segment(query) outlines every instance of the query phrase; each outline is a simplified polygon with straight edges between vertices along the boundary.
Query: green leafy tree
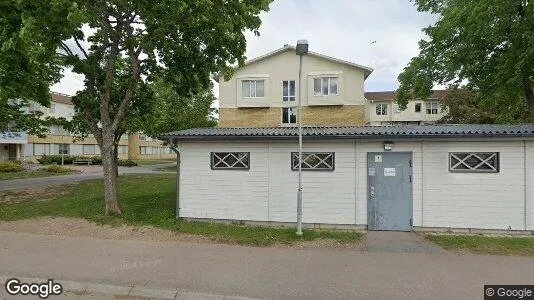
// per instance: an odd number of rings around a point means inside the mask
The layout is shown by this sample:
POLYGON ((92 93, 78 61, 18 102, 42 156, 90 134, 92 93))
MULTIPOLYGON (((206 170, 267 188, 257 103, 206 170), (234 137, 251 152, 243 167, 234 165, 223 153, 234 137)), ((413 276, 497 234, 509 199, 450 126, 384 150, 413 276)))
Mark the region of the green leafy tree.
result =
POLYGON ((452 87, 444 98, 440 102, 442 109, 446 110, 447 114, 438 121, 439 123, 458 124, 483 124, 506 123, 515 123, 526 119, 526 105, 518 105, 514 103, 506 102, 500 104, 488 102, 480 95, 482 94, 475 90, 460 89, 456 87, 452 87))
POLYGON ((495 114, 494 120, 501 123, 534 121, 534 0, 414 0, 417 10, 441 15, 437 23, 424 29, 429 39, 419 41, 420 55, 414 57, 398 78, 400 82, 397 99, 400 106, 404 107, 411 98, 427 99, 434 84, 460 86, 474 95, 469 104, 482 114, 495 114), (525 109, 526 114, 517 113, 525 109))
POLYGON ((214 97, 211 84, 207 89, 188 95, 181 95, 170 85, 161 80, 155 80, 149 87, 153 94, 153 101, 149 102, 149 107, 140 110, 125 122, 129 132, 134 132, 141 131, 152 137, 156 137, 160 134, 167 132, 190 128, 207 127, 213 127, 217 124, 217 120, 213 117, 217 110, 211 106, 216 98, 214 97))
MULTIPOLYGON (((117 194, 116 162, 114 152, 117 137, 125 131, 124 122, 131 112, 151 101, 153 97, 136 97, 140 91, 148 91, 148 85, 156 78, 161 78, 181 95, 195 94, 209 87, 211 81, 210 75, 220 72, 227 75, 234 65, 243 65, 246 46, 244 30, 257 31, 261 23, 259 13, 268 10, 270 0, 229 1, 221 0, 178 0, 174 1, 122 0, 56 0, 42 1, 20 0, 4 0, 0 5, 0 24, 10 26, 0 37, 0 49, 7 47, 13 49, 7 57, 0 56, 0 74, 15 74, 30 86, 37 88, 41 97, 48 92, 48 87, 60 78, 62 69, 72 68, 73 72, 84 75, 85 88, 74 97, 75 110, 84 120, 100 146, 104 173, 105 214, 123 214, 117 194)), ((12 91, 10 98, 26 98, 21 84, 12 80, 0 81, 0 89, 12 91)), ((40 99, 34 94, 32 99, 40 99)))

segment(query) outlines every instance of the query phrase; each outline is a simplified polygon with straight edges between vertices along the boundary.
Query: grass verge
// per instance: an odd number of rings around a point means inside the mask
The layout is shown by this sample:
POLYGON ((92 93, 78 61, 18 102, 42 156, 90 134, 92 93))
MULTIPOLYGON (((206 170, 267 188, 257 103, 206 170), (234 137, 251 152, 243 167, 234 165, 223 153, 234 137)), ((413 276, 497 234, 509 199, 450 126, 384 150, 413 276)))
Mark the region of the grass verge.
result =
POLYGON ((146 165, 151 165, 166 164, 174 162, 176 162, 176 159, 163 159, 161 160, 134 160, 139 166, 146 165))
POLYGON ((31 171, 9 172, 0 172, 0 180, 6 180, 15 179, 26 178, 45 177, 61 175, 65 175, 75 173, 73 172, 67 172, 61 173, 47 172, 44 170, 35 170, 31 171))
MULTIPOLYGON (((195 221, 175 220, 175 176, 171 174, 155 174, 151 175, 131 175, 119 176, 119 196, 125 211, 124 215, 120 217, 104 216, 103 180, 86 181, 65 187, 48 188, 48 194, 54 189, 64 192, 49 200, 41 201, 43 196, 39 193, 18 192, 9 196, 18 200, 7 203, 0 203, 0 220, 14 220, 34 218, 44 216, 58 216, 83 218, 103 224, 118 225, 149 225, 178 232, 206 236, 215 241, 260 246, 268 246, 276 243, 291 244, 300 241, 310 241, 320 238, 333 240, 344 243, 356 243, 361 239, 362 233, 354 232, 320 231, 305 230, 301 237, 296 236, 293 228, 276 228, 200 222, 195 221)), ((0 198, 7 197, 6 192, 0 192, 0 198)))
POLYGON ((171 172, 176 172, 177 170, 177 166, 170 166, 168 167, 162 168, 158 168, 154 169, 154 171, 171 172))
POLYGON ((473 235, 444 235, 428 234, 424 237, 430 241, 435 243, 448 250, 461 250, 479 254, 508 255, 530 256, 534 256, 534 237, 493 236, 473 235))

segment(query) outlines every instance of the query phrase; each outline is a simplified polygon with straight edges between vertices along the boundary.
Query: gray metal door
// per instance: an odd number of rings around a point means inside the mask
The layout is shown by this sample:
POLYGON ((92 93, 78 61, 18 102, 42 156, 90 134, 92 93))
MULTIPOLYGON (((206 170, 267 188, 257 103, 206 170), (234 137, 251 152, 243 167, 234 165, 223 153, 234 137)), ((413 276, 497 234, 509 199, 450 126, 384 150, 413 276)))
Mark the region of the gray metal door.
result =
POLYGON ((383 152, 379 153, 368 153, 368 229, 373 230, 412 231, 413 203, 412 170, 412 154, 404 152, 383 152))

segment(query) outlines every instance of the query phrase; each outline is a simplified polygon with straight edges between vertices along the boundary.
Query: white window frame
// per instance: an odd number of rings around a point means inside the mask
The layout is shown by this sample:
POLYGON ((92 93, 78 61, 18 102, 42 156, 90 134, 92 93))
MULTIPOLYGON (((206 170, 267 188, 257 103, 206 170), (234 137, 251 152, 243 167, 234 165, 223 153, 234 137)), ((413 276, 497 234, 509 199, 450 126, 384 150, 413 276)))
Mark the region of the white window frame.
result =
POLYGON ((296 81, 294 80, 286 80, 282 81, 282 101, 287 102, 292 102, 296 101, 296 81), (293 93, 291 93, 291 83, 293 83, 293 84, 294 90, 293 88, 293 93), (287 89, 284 89, 284 85, 286 85, 287 83, 287 89), (285 93, 287 90, 287 96, 286 93, 285 93))
POLYGON ((242 97, 245 98, 264 98, 265 96, 265 80, 263 79, 255 79, 257 80, 249 79, 244 79, 246 80, 241 80, 241 85, 242 97), (258 91, 257 86, 258 82, 262 82, 263 86, 263 95, 258 95, 258 91), (249 91, 248 95, 244 93, 243 94, 244 84, 248 82, 249 84, 249 91))
POLYGON ((96 152, 96 145, 94 144, 83 144, 82 147, 82 154, 85 155, 92 155, 96 154, 97 150, 96 152), (90 152, 85 150, 86 148, 87 147, 92 147, 92 151, 90 152))
POLYGON ((62 155, 60 154, 69 155, 70 153, 70 145, 68 144, 57 144, 58 146, 58 154, 59 154, 62 155), (64 153, 61 152, 66 152, 64 153), (62 149, 63 148, 65 149, 62 149))
POLYGON ((339 95, 339 77, 337 76, 325 76, 323 77, 315 77, 313 78, 313 82, 314 96, 335 96, 339 95), (335 79, 336 88, 336 92, 334 94, 331 90, 331 81, 333 80, 335 79), (319 92, 315 89, 316 85, 316 80, 319 80, 320 84, 320 90, 319 92), (325 86, 324 85, 326 81, 327 87, 326 94, 324 90, 325 86))
POLYGON ((376 105, 375 112, 377 116, 387 116, 388 114, 388 104, 386 103, 377 103, 376 105))
POLYGON ((45 155, 51 155, 51 144, 43 143, 34 143, 33 146, 33 152, 34 156, 45 155), (38 148, 42 148, 42 151, 37 150, 38 148))
POLYGON ((500 173, 500 152, 449 152, 449 172, 462 173, 500 173), (477 162, 473 163, 468 162, 468 159, 472 159, 474 158, 477 162))
POLYGON ((436 115, 439 114, 439 103, 437 102, 426 102, 426 114, 432 115, 436 115))
POLYGON ((118 149, 118 154, 127 154, 128 152, 128 146, 124 145, 119 145, 117 151, 118 149))
MULTIPOLYGON (((302 157, 303 157, 301 169, 304 171, 335 171, 335 152, 302 152, 302 157), (310 161, 307 159, 315 159, 317 163, 310 161), (331 158, 331 162, 326 160, 330 160, 331 158)), ((291 152, 291 167, 292 171, 298 171, 298 167, 299 161, 298 157, 299 152, 291 152)))
POLYGON ((250 170, 250 152, 210 152, 210 165, 212 170, 243 170, 247 171, 250 170), (236 161, 230 162, 226 160, 230 158, 234 159, 236 161))
POLYGON ((281 124, 284 125, 294 125, 298 124, 298 108, 296 107, 283 107, 281 111, 281 124), (294 111, 295 111, 295 123, 291 122, 291 112, 294 111), (284 114, 287 114, 287 118, 289 122, 284 122, 284 114))

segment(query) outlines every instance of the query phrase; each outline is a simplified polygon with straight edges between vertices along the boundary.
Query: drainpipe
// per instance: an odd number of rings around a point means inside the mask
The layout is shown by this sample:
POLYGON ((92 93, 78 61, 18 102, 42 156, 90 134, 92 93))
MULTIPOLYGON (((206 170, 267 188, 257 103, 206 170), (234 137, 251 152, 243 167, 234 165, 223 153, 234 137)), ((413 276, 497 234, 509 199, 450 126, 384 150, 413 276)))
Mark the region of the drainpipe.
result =
POLYGON ((180 154, 177 145, 175 144, 173 139, 170 139, 170 147, 172 151, 176 153, 177 157, 177 164, 176 185, 176 219, 179 219, 180 215, 180 204, 179 200, 180 184, 180 154))

